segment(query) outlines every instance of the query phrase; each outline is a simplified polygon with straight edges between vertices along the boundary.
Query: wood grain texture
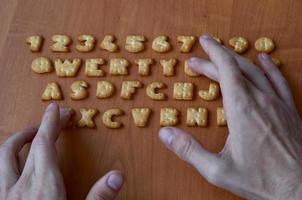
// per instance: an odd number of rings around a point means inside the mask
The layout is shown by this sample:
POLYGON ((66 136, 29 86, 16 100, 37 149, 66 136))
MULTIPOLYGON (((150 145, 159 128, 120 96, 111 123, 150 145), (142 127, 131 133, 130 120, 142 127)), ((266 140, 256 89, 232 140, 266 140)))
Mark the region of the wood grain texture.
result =
MULTIPOLYGON (((179 54, 176 35, 185 34, 199 35, 205 33, 220 37, 226 42, 231 36, 242 35, 253 41, 264 34, 275 39, 278 48, 272 55, 282 60, 284 64, 282 71, 290 83, 298 108, 302 110, 301 76, 302 56, 302 19, 300 15, 302 8, 302 2, 298 0, 252 0, 248 1, 236 0, 167 0, 161 1, 139 0, 92 0, 88 1, 74 0, 42 0, 38 1, 28 0, 18 0, 10 25, 1 56, 0 133, 0 142, 4 141, 12 133, 26 126, 38 124, 47 103, 40 100, 40 96, 47 83, 55 80, 61 85, 65 99, 59 102, 60 105, 70 106, 76 109, 83 107, 96 107, 102 114, 107 108, 120 107, 127 113, 118 119, 125 124, 124 128, 117 130, 108 130, 101 124, 101 115, 96 116, 97 130, 75 129, 65 131, 60 138, 58 144, 61 165, 69 199, 83 199, 94 182, 110 169, 121 169, 124 173, 127 181, 117 199, 171 200, 196 199, 212 200, 217 199, 234 200, 239 198, 206 182, 193 168, 180 160, 163 146, 158 138, 160 108, 166 106, 174 106, 182 112, 182 123, 178 126, 192 133, 207 149, 217 152, 223 148, 227 134, 226 128, 218 128, 215 122, 216 107, 221 105, 221 100, 210 102, 201 101, 196 95, 195 101, 172 101, 172 86, 175 81, 192 81, 198 89, 207 88, 210 81, 204 77, 198 78, 188 78, 180 72, 183 61, 193 55, 206 57, 197 44, 191 54, 179 54), (36 75, 30 69, 31 60, 41 54, 52 59, 81 57, 79 58, 101 57, 107 60, 114 57, 126 57, 133 63, 134 58, 153 57, 158 62, 152 68, 152 75, 146 78, 138 77, 136 65, 130 67, 130 76, 122 77, 85 78, 83 66, 77 78, 57 78, 54 72, 48 75, 36 75), (122 80, 140 80, 146 85, 156 79, 164 81, 167 85, 168 102, 154 102, 146 97, 144 89, 140 89, 132 101, 120 100, 119 95, 122 80), (115 54, 97 50, 90 53, 79 53, 75 51, 76 37, 85 33, 95 35, 99 43, 105 34, 114 34, 122 51, 115 54), (185 126, 185 111, 188 106, 204 106, 210 110, 210 123, 208 128, 189 128, 185 126), (58 33, 67 34, 73 38, 72 53, 50 53, 51 35, 58 33), (147 50, 138 54, 126 53, 123 47, 128 34, 144 34, 148 39, 147 50), (148 128, 142 129, 134 126, 130 110, 134 106, 149 106, 153 112, 148 128), (75 102, 68 97, 70 84, 75 80, 86 80, 91 86, 89 99, 75 102), (94 94, 97 80, 110 80, 116 85, 117 91, 111 99, 97 100, 94 94), (177 69, 177 75, 172 78, 163 77, 158 63, 159 58, 177 57, 181 62, 177 69), (151 50, 152 38, 163 33, 170 37, 174 50, 165 54, 158 54, 151 50), (41 53, 30 53, 24 42, 25 38, 33 34, 40 34, 44 36, 45 42, 41 53)), ((257 54, 252 48, 244 55, 255 60, 257 54)), ((6 36, 0 35, 1 41, 6 36)), ((105 65, 104 70, 109 72, 105 65)))

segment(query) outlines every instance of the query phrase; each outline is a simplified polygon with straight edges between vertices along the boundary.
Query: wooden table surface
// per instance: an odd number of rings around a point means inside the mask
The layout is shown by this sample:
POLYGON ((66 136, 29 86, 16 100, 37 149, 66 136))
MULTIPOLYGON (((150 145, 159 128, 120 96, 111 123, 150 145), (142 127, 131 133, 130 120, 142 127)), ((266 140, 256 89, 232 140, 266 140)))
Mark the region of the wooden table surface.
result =
MULTIPOLYGON (((198 90, 207 88, 210 81, 206 77, 188 78, 181 71, 183 61, 193 55, 205 57, 199 45, 195 46, 193 52, 188 54, 179 53, 176 37, 181 34, 196 35, 207 33, 221 38, 225 41, 238 34, 246 37, 253 43, 258 37, 266 35, 276 40, 277 50, 271 54, 285 63, 281 69, 288 80, 293 91, 298 108, 302 110, 302 71, 302 20, 301 16, 302 0, 190 0, 185 1, 175 0, 154 1, 150 0, 93 0, 87 1, 73 0, 0 0, 0 25, 1 74, 0 83, 1 87, 0 100, 0 143, 15 131, 30 125, 38 124, 43 111, 48 103, 40 100, 41 93, 48 82, 57 81, 62 87, 64 100, 57 102, 61 105, 73 107, 77 110, 82 107, 97 108, 102 113, 96 117, 97 129, 73 129, 65 131, 59 139, 58 146, 61 167, 70 199, 83 199, 94 182, 110 169, 119 169, 125 173, 126 182, 117 199, 171 200, 196 199, 212 200, 216 199, 233 200, 239 198, 206 182, 192 167, 180 160, 163 146, 158 138, 160 107, 173 106, 182 112, 180 127, 190 132, 209 150, 217 152, 223 147, 228 130, 217 126, 215 120, 217 106, 221 106, 221 99, 207 103, 196 96, 193 101, 176 101, 172 99, 173 82, 186 81, 193 82, 198 90), (155 59, 156 63, 152 68, 152 75, 148 77, 138 77, 136 65, 131 66, 129 76, 119 77, 86 78, 82 67, 77 77, 64 79, 56 77, 55 73, 40 75, 33 73, 30 68, 31 60, 42 55, 51 58, 80 58, 101 57, 107 60, 114 57, 125 57, 132 62, 135 58, 150 57, 155 59), (161 80, 169 86, 166 90, 168 101, 155 102, 147 98, 143 88, 137 91, 133 100, 126 101, 119 98, 120 87, 122 80, 139 80, 146 85, 156 79, 161 80), (76 37, 81 34, 92 34, 100 41, 105 34, 114 34, 122 50, 117 53, 109 53, 97 49, 90 53, 80 53, 75 51, 76 37), (208 108, 210 113, 208 128, 188 128, 185 124, 185 111, 188 106, 202 106, 208 108), (112 106, 122 108, 126 114, 117 119, 124 123, 124 127, 117 130, 107 130, 101 122, 101 114, 112 106), (123 46, 128 34, 142 34, 148 38, 146 51, 138 54, 126 53, 123 46), (73 40, 70 53, 51 53, 49 49, 52 34, 69 34, 73 40), (130 109, 136 106, 146 106, 152 108, 153 114, 147 128, 137 128, 133 123, 130 109), (74 101, 68 97, 70 84, 75 80, 85 80, 91 85, 89 99, 74 101), (112 81, 117 86, 117 91, 113 97, 105 100, 98 100, 94 95, 96 84, 99 79, 112 81), (163 34, 169 36, 174 49, 170 52, 165 54, 154 53, 150 48, 153 37, 163 34), (180 61, 175 77, 169 78, 163 76, 158 62, 160 58, 169 58, 176 57, 180 61), (46 39, 41 53, 31 53, 24 42, 25 38, 33 34, 41 34, 46 39)), ((255 61, 256 55, 255 50, 251 48, 245 55, 255 61)), ((108 71, 105 65, 104 70, 108 71)))

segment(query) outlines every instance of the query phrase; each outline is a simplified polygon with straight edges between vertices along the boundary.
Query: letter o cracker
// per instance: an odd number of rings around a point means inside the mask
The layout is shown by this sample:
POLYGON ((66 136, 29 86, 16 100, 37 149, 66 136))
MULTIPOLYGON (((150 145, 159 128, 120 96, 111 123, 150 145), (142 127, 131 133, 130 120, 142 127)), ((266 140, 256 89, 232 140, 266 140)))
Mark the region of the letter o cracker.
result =
POLYGON ((169 42, 168 41, 167 42, 168 38, 167 36, 159 36, 155 38, 152 43, 152 49, 157 52, 162 53, 168 52, 171 48, 171 46, 169 42))
POLYGON ((145 37, 141 35, 129 35, 131 36, 127 36, 126 41, 125 48, 128 52, 137 53, 143 51, 145 47, 143 42, 145 41, 145 37))
POLYGON ((255 49, 260 52, 270 53, 271 52, 275 49, 275 45, 274 41, 270 38, 266 37, 260 37, 260 38, 256 40, 255 45, 255 49))
POLYGON ((154 100, 164 100, 166 99, 166 95, 163 93, 157 91, 157 89, 161 89, 166 87, 166 86, 163 82, 159 81, 155 81, 157 82, 153 82, 147 86, 146 90, 147 96, 154 100))
POLYGON ((39 74, 51 72, 53 69, 53 67, 50 60, 48 58, 44 57, 38 57, 36 58, 32 61, 31 68, 35 73, 41 73, 39 74))
POLYGON ((72 93, 71 91, 70 97, 71 99, 78 100, 86 98, 88 95, 88 93, 86 89, 88 88, 88 83, 87 83, 84 81, 76 81, 72 83, 70 88, 71 88, 72 93))
POLYGON ((235 37, 234 37, 229 40, 229 44, 233 47, 235 52, 239 53, 243 53, 248 49, 249 45, 249 43, 247 39, 243 37, 239 36, 235 37))
POLYGON ((104 113, 102 118, 104 126, 108 128, 115 129, 120 128, 123 124, 119 122, 113 121, 113 117, 116 116, 120 116, 124 114, 124 111, 118 108, 112 108, 114 109, 110 109, 105 112, 104 113))

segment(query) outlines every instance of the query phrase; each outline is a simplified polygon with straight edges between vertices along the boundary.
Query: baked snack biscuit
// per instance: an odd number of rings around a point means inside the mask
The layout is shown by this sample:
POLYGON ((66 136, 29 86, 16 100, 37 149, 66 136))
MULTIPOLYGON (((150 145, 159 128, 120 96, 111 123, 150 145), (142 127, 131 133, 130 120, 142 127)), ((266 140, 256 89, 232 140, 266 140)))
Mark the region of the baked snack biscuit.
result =
POLYGON ((110 52, 116 52, 118 51, 118 47, 117 44, 114 43, 115 39, 116 38, 112 35, 106 35, 103 40, 100 44, 100 49, 106 50, 110 52))
POLYGON ((184 63, 184 73, 189 76, 192 77, 197 77, 201 75, 197 73, 192 71, 189 67, 188 65, 188 61, 186 60, 184 63))
POLYGON ((91 35, 80 35, 78 38, 79 41, 84 43, 82 44, 80 44, 76 45, 76 50, 80 52, 88 52, 94 49, 96 39, 95 41, 95 38, 91 35))
POLYGON ((97 83, 96 96, 97 98, 102 99, 107 98, 113 95, 115 90, 115 88, 113 84, 111 82, 107 81, 98 81, 97 83))
POLYGON ((177 39, 178 42, 181 43, 182 43, 180 49, 181 52, 185 53, 190 52, 192 48, 196 41, 196 37, 194 36, 185 36, 181 35, 183 36, 178 36, 177 39))
POLYGON ((275 49, 275 45, 274 41, 270 38, 266 37, 261 37, 257 39, 255 43, 255 49, 260 52, 270 53, 271 52, 275 49))
POLYGON ((192 83, 186 82, 176 82, 175 84, 174 82, 173 97, 174 99, 179 100, 191 100, 193 99, 194 85, 192 83))
POLYGON ((145 47, 144 45, 145 39, 145 37, 141 35, 129 35, 131 36, 127 36, 126 39, 125 49, 129 52, 136 53, 143 51, 145 47))
POLYGON ((153 59, 149 58, 144 58, 146 59, 137 59, 134 61, 138 66, 138 71, 139 75, 144 76, 148 76, 150 73, 150 64, 151 66, 154 62, 153 59))
POLYGON ((220 93, 219 85, 216 83, 210 83, 209 88, 208 90, 200 90, 198 94, 199 94, 200 98, 204 99, 202 100, 210 101, 214 100, 218 98, 220 93))
POLYGON ((127 100, 132 98, 132 93, 133 95, 136 91, 136 88, 139 88, 143 86, 141 82, 137 81, 123 81, 122 84, 121 94, 120 95, 122 99, 127 99, 127 100))
POLYGON ((56 52, 68 52, 69 50, 68 46, 71 42, 72 41, 70 37, 66 35, 53 35, 52 37, 52 41, 54 42, 50 48, 51 51, 56 52))
POLYGON ((187 115, 186 122, 187 126, 193 127, 194 126, 204 127, 207 126, 208 122, 208 110, 205 108, 200 107, 198 108, 187 108, 187 115))
POLYGON ((243 37, 239 36, 235 36, 237 37, 234 37, 229 40, 229 44, 233 47, 235 52, 239 53, 243 53, 248 49, 249 45, 249 43, 247 39, 243 37))
POLYGON ((104 71, 100 69, 100 66, 105 64, 105 63, 104 59, 100 58, 92 58, 90 59, 86 59, 85 64, 85 72, 86 76, 94 77, 103 76, 105 75, 105 73, 104 71))
POLYGON ((52 71, 53 69, 52 63, 51 62, 48 58, 44 57, 38 57, 36 58, 32 61, 31 68, 35 73, 47 73, 52 71))
POLYGON ((135 125, 139 127, 146 127, 147 124, 151 113, 151 109, 149 108, 133 108, 132 110, 132 114, 134 121, 135 125))
POLYGON ((160 125, 163 126, 174 126, 178 124, 179 122, 179 118, 180 112, 175 108, 169 107, 165 107, 167 108, 162 108, 160 111, 160 125))
POLYGON ((167 52, 171 49, 171 45, 170 44, 167 40, 168 40, 168 37, 166 36, 159 36, 155 38, 152 43, 152 49, 157 52, 162 53, 167 52))
POLYGON ((60 86, 55 82, 51 82, 49 83, 48 83, 42 95, 41 99, 44 100, 48 101, 49 100, 61 100, 62 98, 61 89, 60 91, 60 86))
POLYGON ((154 100, 164 100, 166 99, 166 95, 163 93, 156 91, 159 89, 165 88, 166 86, 163 82, 159 81, 154 81, 156 82, 153 82, 147 86, 146 91, 147 96, 154 100))
POLYGON ((224 109, 222 107, 218 107, 217 110, 217 125, 220 126, 226 126, 227 124, 226 118, 225 116, 224 109))
POLYGON ((56 59, 55 62, 55 68, 57 76, 62 77, 71 77, 76 76, 77 73, 80 67, 81 63, 81 59, 76 58, 71 61, 69 59, 65 59, 63 62, 61 59, 56 59))
POLYGON ((175 67, 177 63, 177 59, 173 58, 169 59, 162 59, 161 58, 160 63, 163 68, 163 75, 166 76, 173 76, 174 74, 174 67, 175 67))
POLYGON ((76 81, 72 83, 70 87, 71 91, 70 98, 76 100, 78 100, 86 98, 88 95, 87 88, 89 87, 88 83, 87 83, 84 81, 76 81))
POLYGON ((26 37, 26 42, 29 46, 30 44, 30 49, 32 52, 36 52, 40 51, 43 41, 43 40, 42 36, 38 35, 34 35, 32 36, 31 36, 27 38, 26 37))
POLYGON ((80 110, 81 115, 81 119, 77 122, 77 126, 79 127, 83 127, 94 128, 96 127, 94 120, 95 115, 99 112, 98 111, 97 109, 91 109, 93 108, 88 109, 82 108, 80 110))
POLYGON ((282 63, 279 59, 271 57, 272 62, 277 66, 279 67, 282 66, 282 63))
POLYGON ((114 109, 110 109, 105 112, 104 113, 102 118, 103 122, 103 123, 105 126, 105 127, 113 129, 120 128, 123 124, 119 122, 113 121, 114 116, 120 116, 124 114, 124 111, 118 108, 112 108, 114 109))
POLYGON ((109 65, 110 69, 109 70, 111 75, 128 75, 128 68, 130 64, 129 61, 123 58, 114 58, 110 60, 110 64, 109 65))
POLYGON ((220 44, 223 44, 223 42, 220 38, 216 37, 211 37, 215 40, 220 44))

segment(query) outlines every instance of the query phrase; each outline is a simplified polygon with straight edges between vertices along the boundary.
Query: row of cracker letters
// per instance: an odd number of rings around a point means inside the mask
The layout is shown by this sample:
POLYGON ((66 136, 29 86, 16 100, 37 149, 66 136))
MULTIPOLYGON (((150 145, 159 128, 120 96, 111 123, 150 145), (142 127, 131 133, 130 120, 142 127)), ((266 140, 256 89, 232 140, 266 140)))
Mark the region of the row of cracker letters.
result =
MULTIPOLYGON (((208 109, 201 107, 192 107, 188 108, 187 107, 186 125, 190 127, 206 127, 208 124, 208 109)), ((180 121, 180 112, 176 108, 172 107, 165 107, 160 109, 160 126, 176 126, 180 121)), ((105 127, 115 129, 122 127, 123 125, 122 123, 117 121, 117 117, 125 114, 123 110, 119 108, 112 108, 105 111, 102 116, 102 121, 105 127)), ((100 112, 97 109, 89 108, 90 109, 82 108, 80 110, 81 117, 76 124, 78 127, 82 127, 95 128, 96 126, 94 121, 94 117, 100 112)), ((149 118, 152 112, 150 108, 145 107, 141 108, 132 108, 131 111, 134 123, 138 127, 146 127, 148 124, 149 118)), ((225 126, 227 124, 223 108, 218 106, 216 115, 217 125, 220 126, 225 126)), ((74 113, 74 109, 70 109, 72 113, 74 113)))
MULTIPOLYGON (((82 64, 82 60, 78 58, 72 59, 55 59, 54 64, 49 58, 45 57, 38 57, 33 60, 31 64, 31 68, 35 73, 42 74, 52 72, 54 68, 58 77, 71 77, 76 76, 82 64)), ((85 60, 85 72, 86 76, 93 77, 99 77, 107 75, 104 70, 100 68, 107 63, 104 58, 90 58, 85 60)), ((109 74, 114 76, 119 75, 129 75, 128 68, 132 65, 127 59, 123 58, 112 58, 109 62, 109 74)), ((155 64, 154 59, 150 58, 141 58, 139 59, 135 59, 134 62, 138 67, 138 74, 141 76, 149 76, 151 66, 155 64)), ((164 76, 170 77, 175 75, 175 67, 179 61, 175 58, 169 58, 167 59, 160 59, 159 63, 162 67, 162 71, 164 76)), ((188 67, 188 62, 184 61, 183 67, 184 73, 188 76, 193 77, 197 77, 201 75, 194 72, 188 67)))
MULTIPOLYGON (((173 89, 173 99, 178 100, 194 100, 194 84, 190 82, 175 82, 173 89)), ((166 100, 167 95, 161 90, 167 87, 165 83, 161 81, 154 81, 147 85, 146 90, 146 94, 150 99, 159 101, 166 100)), ((84 81, 74 81, 70 87, 71 92, 70 94, 70 98, 76 100, 80 100, 85 98, 89 95, 88 90, 89 84, 84 81)), ((106 79, 102 81, 97 81, 97 86, 95 94, 98 99, 105 99, 110 97, 114 94, 115 90, 115 85, 106 79)), ((122 83, 120 95, 121 98, 127 100, 131 99, 138 89, 143 87, 143 83, 139 81, 123 81, 122 83)), ((47 84, 42 95, 41 99, 46 101, 51 100, 59 100, 64 99, 59 85, 55 82, 51 82, 47 84)), ((202 99, 206 101, 212 101, 218 98, 220 93, 219 84, 212 82, 206 90, 198 90, 198 96, 202 99)))

